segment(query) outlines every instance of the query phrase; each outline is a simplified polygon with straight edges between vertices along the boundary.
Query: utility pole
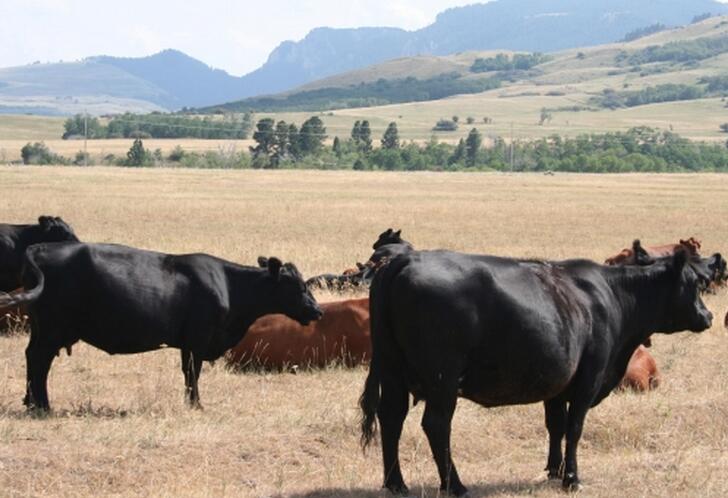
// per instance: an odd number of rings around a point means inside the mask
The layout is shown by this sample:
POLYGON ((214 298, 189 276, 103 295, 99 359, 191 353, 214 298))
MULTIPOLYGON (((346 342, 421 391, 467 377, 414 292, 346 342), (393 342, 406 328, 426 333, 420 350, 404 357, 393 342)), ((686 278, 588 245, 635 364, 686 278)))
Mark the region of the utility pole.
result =
POLYGON ((87 140, 88 138, 87 119, 87 113, 85 109, 84 112, 84 166, 87 167, 88 165, 87 140))
POLYGON ((513 122, 511 122, 511 127, 510 148, 510 171, 513 172, 514 168, 514 137, 513 126, 513 122))

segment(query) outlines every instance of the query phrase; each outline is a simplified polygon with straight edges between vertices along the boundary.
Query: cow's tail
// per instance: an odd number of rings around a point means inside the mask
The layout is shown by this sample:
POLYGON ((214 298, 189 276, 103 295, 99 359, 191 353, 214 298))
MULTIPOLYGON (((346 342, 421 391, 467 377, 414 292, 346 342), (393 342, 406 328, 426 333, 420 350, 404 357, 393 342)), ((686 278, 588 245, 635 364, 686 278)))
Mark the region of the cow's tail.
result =
POLYGON ((43 291, 45 283, 44 276, 34 259, 34 252, 31 248, 26 251, 23 271, 24 275, 23 279, 25 289, 21 292, 9 294, 5 293, 0 293, 0 308, 13 307, 36 301, 43 291))
POLYGON ((407 258, 401 257, 394 259, 379 269, 373 279, 370 290, 370 318, 372 349, 372 357, 364 389, 359 401, 359 405, 362 411, 361 422, 361 446, 364 451, 372 441, 376 434, 376 416, 380 401, 380 391, 383 369, 388 368, 388 364, 384 360, 386 354, 391 355, 395 346, 389 323, 389 299, 392 280, 406 264, 407 258), (382 349, 388 348, 389 352, 382 349))

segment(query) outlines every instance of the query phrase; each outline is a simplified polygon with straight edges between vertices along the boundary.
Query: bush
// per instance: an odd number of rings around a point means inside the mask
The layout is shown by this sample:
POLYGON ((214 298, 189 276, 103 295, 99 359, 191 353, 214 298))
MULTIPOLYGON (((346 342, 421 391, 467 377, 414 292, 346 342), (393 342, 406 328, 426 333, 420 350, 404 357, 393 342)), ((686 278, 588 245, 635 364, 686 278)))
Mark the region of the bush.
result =
POLYGON ((446 119, 440 119, 433 128, 433 131, 443 131, 441 132, 450 131, 455 131, 458 129, 458 125, 455 121, 446 119))
POLYGON ((50 151, 44 142, 36 142, 32 144, 28 143, 21 148, 21 155, 23 164, 30 165, 68 164, 68 162, 65 158, 50 151))

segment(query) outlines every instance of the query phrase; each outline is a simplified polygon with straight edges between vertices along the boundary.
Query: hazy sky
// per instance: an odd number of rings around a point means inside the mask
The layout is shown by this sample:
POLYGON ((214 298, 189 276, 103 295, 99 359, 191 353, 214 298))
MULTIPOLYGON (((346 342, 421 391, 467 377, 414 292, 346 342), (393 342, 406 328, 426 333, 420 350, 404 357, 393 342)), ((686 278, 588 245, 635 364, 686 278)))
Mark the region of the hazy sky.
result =
POLYGON ((93 55, 142 56, 167 48, 176 48, 212 66, 226 70, 232 74, 241 75, 259 67, 278 44, 287 39, 300 40, 312 28, 320 26, 343 27, 376 26, 394 26, 409 29, 417 29, 433 22, 437 13, 447 8, 477 2, 473 0, 208 0, 30 0, 0 0, 0 67, 20 65, 39 60, 43 62, 70 61, 93 55))

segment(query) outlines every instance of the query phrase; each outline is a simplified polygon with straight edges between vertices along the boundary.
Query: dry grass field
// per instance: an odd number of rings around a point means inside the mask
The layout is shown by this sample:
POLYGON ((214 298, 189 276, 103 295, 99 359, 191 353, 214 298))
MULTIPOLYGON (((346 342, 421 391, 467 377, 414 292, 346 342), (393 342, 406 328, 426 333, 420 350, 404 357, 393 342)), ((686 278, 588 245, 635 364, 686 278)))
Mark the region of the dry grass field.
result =
MULTIPOLYGON (((646 244, 668 242, 693 235, 703 240, 704 252, 728 251, 728 181, 721 175, 629 175, 611 176, 478 174, 143 170, 22 167, 0 169, 0 221, 29 222, 40 214, 57 214, 71 222, 83 240, 121 243, 169 252, 203 251, 251 265, 260 253, 295 261, 305 274, 343 269, 368 257, 373 240, 385 227, 398 227, 419 248, 442 248, 502 255, 553 258, 583 256, 600 260, 640 237, 646 244)), ((0 494, 4 496, 220 496, 321 498, 382 496, 378 446, 364 456, 358 448, 357 403, 366 369, 347 371, 338 368, 294 374, 232 374, 220 363, 204 366, 200 385, 204 411, 188 411, 183 402, 183 381, 176 349, 114 358, 85 345, 76 345, 70 358, 63 352, 51 369, 49 391, 54 412, 46 418, 32 418, 23 409, 25 336, 0 338, 0 494)), ((712 329, 700 335, 657 336, 652 350, 662 371, 663 385, 651 395, 614 394, 589 414, 580 448, 580 471, 586 496, 728 496, 728 332, 721 327, 728 299, 726 290, 705 300, 717 316, 712 329)), ((453 429, 454 456, 472 496, 563 496, 559 485, 545 480, 546 436, 541 405, 486 410, 462 400, 456 412, 453 429)), ((403 469, 414 496, 438 497, 436 470, 419 423, 422 405, 410 411, 402 441, 403 469)))

